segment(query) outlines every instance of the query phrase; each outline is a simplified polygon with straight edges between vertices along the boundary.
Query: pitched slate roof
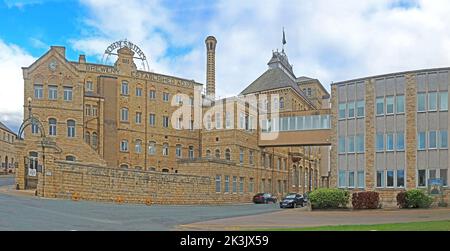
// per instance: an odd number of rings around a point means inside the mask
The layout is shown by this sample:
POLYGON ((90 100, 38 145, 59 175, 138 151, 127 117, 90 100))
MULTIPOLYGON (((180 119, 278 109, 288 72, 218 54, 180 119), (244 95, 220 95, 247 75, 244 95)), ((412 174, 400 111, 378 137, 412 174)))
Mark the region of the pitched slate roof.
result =
POLYGON ((4 124, 1 122, 0 123, 0 128, 13 134, 16 134, 4 124))

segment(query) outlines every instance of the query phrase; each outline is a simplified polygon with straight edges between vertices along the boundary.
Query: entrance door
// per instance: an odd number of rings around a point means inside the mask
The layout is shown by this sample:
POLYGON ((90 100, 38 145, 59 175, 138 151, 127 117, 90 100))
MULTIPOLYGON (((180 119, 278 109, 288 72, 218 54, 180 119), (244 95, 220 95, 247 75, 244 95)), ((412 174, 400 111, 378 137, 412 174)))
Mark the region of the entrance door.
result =
POLYGON ((37 183, 38 179, 37 179, 38 159, 38 153, 36 152, 30 152, 30 153, 26 161, 28 162, 26 166, 27 166, 26 171, 26 180, 25 189, 36 189, 37 187, 37 183))

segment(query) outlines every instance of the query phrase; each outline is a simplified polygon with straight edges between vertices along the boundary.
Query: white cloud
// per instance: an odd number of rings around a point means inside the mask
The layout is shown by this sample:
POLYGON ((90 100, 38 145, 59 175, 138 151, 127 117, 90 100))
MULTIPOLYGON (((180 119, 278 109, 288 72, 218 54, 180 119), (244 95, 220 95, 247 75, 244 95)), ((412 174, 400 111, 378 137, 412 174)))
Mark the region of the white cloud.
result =
POLYGON ((1 75, 0 86, 1 91, 0 94, 0 120, 12 128, 16 129, 20 124, 22 122, 24 86, 22 71, 21 67, 26 67, 36 60, 28 53, 16 45, 6 43, 0 39, 0 77, 1 75))
POLYGON ((415 69, 450 66, 450 2, 443 0, 407 0, 338 0, 334 1, 322 0, 250 0, 246 1, 234 0, 221 0, 209 5, 204 2, 191 2, 186 10, 187 4, 176 2, 171 6, 167 6, 161 1, 130 0, 125 2, 121 1, 107 1, 81 0, 90 11, 85 21, 89 28, 95 30, 86 39, 82 38, 73 43, 75 48, 92 53, 102 53, 106 44, 118 39, 127 38, 140 45, 150 58, 150 67, 155 71, 205 82, 205 56, 204 39, 207 35, 215 35, 218 40, 216 68, 217 93, 222 96, 234 95, 238 93, 265 71, 273 49, 281 48, 281 28, 285 26, 287 38, 286 51, 297 76, 305 75, 319 79, 328 89, 331 82, 372 75, 415 69), (180 56, 169 56, 167 51, 180 47, 190 47, 192 51, 180 56))

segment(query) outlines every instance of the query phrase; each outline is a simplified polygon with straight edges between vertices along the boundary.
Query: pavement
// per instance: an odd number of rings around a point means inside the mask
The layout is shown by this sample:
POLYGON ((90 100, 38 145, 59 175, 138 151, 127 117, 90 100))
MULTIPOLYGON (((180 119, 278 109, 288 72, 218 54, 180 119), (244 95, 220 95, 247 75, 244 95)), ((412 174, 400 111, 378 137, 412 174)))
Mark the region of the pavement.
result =
POLYGON ((350 210, 334 211, 309 211, 304 207, 299 209, 289 209, 271 213, 223 219, 218 219, 190 224, 180 225, 178 230, 193 231, 199 230, 206 231, 226 231, 247 230, 270 229, 300 228, 325 226, 348 225, 364 225, 393 223, 433 221, 450 220, 450 209, 426 209, 422 210, 410 209, 406 209, 402 210, 398 209, 364 210, 354 211, 350 210))
POLYGON ((276 204, 262 205, 247 204, 216 206, 178 206, 156 205, 151 206, 92 202, 88 201, 76 201, 40 198, 33 196, 33 192, 19 193, 13 189, 14 182, 13 177, 6 178, 2 177, 0 181, 0 215, 0 230, 26 230, 30 231, 41 230, 58 231, 95 230, 132 230, 157 231, 178 230, 177 226, 201 221, 274 212, 280 210, 276 204))

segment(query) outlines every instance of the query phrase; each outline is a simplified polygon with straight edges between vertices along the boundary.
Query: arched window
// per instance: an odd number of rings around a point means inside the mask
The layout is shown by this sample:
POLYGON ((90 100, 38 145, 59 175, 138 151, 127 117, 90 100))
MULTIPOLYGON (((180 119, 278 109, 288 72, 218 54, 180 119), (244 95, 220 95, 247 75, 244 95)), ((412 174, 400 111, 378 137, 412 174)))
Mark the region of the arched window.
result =
POLYGON ((94 149, 96 149, 98 145, 98 137, 96 132, 93 132, 92 135, 92 145, 94 149))
POLYGON ((227 160, 231 160, 231 153, 230 149, 226 149, 225 152, 225 159, 227 160))
POLYGON ((90 134, 91 133, 87 132, 85 134, 85 140, 86 144, 90 145, 91 141, 90 140, 90 134))
POLYGON ((148 147, 148 154, 151 155, 155 155, 156 151, 156 142, 152 141, 150 141, 148 147))
POLYGON ((169 169, 165 168, 161 170, 163 171, 161 172, 165 173, 169 173, 169 169))
POLYGON ((138 140, 135 141, 135 152, 137 153, 141 153, 142 151, 142 141, 138 139, 138 140))
POLYGON ((209 158, 207 159, 211 158, 211 152, 208 148, 206 151, 206 158, 209 158))
POLYGON ((194 151, 194 146, 189 146, 189 157, 190 159, 194 159, 195 158, 194 151))
POLYGON ((128 152, 128 140, 122 140, 120 146, 120 151, 124 152, 128 152))
POLYGON ((68 120, 67 123, 67 127, 68 131, 67 132, 67 136, 70 138, 74 138, 75 136, 75 121, 73 120, 68 120))
POLYGON ((76 161, 76 157, 71 155, 67 155, 66 157, 66 161, 70 161, 75 162, 76 161))
POLYGON ((49 135, 54 136, 56 136, 57 130, 57 120, 53 118, 49 119, 49 135))
POLYGON ((216 159, 220 159, 220 151, 221 150, 217 149, 215 151, 215 157, 216 159))
POLYGON ((122 169, 127 169, 130 167, 126 164, 121 164, 120 167, 122 169))
POLYGON ((284 99, 282 96, 279 100, 279 105, 280 109, 284 109, 285 106, 284 99))
POLYGON ((121 108, 121 113, 120 120, 123 121, 128 121, 128 108, 121 108))
POLYGON ((274 109, 278 109, 278 98, 275 97, 273 100, 273 105, 274 109))
POLYGON ((149 166, 148 171, 154 171, 152 172, 156 171, 156 168, 154 167, 150 167, 149 166))
POLYGON ((31 130, 32 134, 38 134, 39 132, 39 127, 37 121, 33 119, 32 122, 31 126, 31 130))
POLYGON ((164 143, 163 146, 163 156, 168 156, 169 154, 169 147, 168 143, 164 143))

